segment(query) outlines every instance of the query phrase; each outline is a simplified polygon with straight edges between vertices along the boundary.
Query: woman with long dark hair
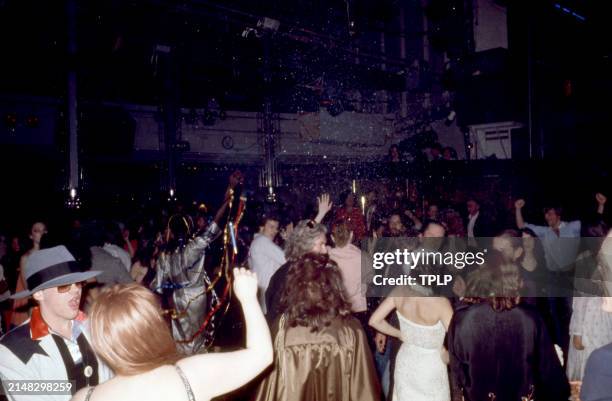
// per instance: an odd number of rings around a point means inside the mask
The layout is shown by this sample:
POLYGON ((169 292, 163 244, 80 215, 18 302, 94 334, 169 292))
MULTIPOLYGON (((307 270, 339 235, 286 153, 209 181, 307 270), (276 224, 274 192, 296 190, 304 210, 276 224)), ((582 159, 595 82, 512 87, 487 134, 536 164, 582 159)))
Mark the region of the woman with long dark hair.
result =
POLYGON ((358 320, 351 315, 350 305, 344 295, 341 274, 337 266, 327 255, 310 253, 293 262, 289 269, 287 280, 281 299, 283 313, 273 327, 274 338, 275 367, 259 386, 255 399, 259 401, 370 401, 380 399, 380 388, 365 333, 358 320))

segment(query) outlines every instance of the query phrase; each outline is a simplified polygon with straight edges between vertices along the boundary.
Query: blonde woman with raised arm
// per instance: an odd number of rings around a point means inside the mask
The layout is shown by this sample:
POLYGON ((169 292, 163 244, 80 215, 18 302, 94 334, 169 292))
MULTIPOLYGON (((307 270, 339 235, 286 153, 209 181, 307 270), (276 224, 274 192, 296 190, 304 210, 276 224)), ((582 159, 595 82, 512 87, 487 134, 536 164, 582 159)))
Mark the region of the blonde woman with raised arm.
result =
POLYGON ((203 354, 185 357, 179 354, 169 329, 162 315, 160 307, 154 294, 138 284, 116 285, 103 291, 97 299, 91 311, 91 331, 94 351, 117 373, 114 378, 95 387, 84 388, 73 397, 71 401, 99 401, 103 400, 122 401, 136 400, 161 401, 204 401, 229 392, 246 384, 273 362, 273 353, 269 330, 257 300, 257 281, 255 273, 242 269, 234 269, 234 292, 241 304, 246 324, 246 348, 238 351, 212 354, 203 354))

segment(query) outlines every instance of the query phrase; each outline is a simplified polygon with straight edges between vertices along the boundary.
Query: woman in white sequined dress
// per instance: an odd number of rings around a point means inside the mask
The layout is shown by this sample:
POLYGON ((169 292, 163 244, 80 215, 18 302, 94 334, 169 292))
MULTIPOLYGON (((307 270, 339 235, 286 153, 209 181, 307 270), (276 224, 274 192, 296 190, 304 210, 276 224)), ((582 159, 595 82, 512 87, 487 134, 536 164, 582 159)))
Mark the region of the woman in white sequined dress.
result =
POLYGON ((448 353, 443 346, 444 337, 452 316, 453 311, 448 299, 436 297, 424 297, 419 293, 409 293, 405 290, 400 293, 396 291, 392 292, 391 296, 383 301, 372 315, 369 324, 378 331, 384 334, 400 338, 403 342, 397 354, 394 372, 394 378, 393 401, 450 401, 449 379, 447 371, 448 353), (393 327, 385 319, 395 308, 400 324, 400 329, 393 327))

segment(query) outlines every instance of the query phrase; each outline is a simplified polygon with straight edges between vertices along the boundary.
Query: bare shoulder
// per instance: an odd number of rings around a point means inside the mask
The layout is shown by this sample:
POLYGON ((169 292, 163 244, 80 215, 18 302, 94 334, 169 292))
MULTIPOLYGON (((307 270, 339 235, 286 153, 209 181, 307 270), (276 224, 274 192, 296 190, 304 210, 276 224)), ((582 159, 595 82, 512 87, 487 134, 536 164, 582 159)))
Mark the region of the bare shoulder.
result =
POLYGON ((23 267, 24 266, 29 256, 30 252, 29 250, 28 252, 24 253, 20 258, 20 263, 23 267))
POLYGON ((420 306, 425 308, 434 314, 440 317, 445 315, 452 311, 452 306, 450 302, 447 298, 443 297, 421 297, 416 300, 420 306))
POLYGON ((452 306, 448 298, 444 297, 430 297, 430 298, 433 302, 434 303, 440 307, 445 309, 450 308, 452 309, 452 306))
MULTIPOLYGON (((117 376, 112 379, 97 386, 92 395, 91 401, 106 400, 112 400, 116 401, 140 399, 150 401, 163 401, 174 398, 178 392, 185 391, 180 378, 174 366, 169 365, 165 365, 150 371, 132 376, 117 376)), ((84 401, 86 393, 86 389, 82 389, 70 401, 84 401), (75 398, 80 395, 80 398, 75 398)))

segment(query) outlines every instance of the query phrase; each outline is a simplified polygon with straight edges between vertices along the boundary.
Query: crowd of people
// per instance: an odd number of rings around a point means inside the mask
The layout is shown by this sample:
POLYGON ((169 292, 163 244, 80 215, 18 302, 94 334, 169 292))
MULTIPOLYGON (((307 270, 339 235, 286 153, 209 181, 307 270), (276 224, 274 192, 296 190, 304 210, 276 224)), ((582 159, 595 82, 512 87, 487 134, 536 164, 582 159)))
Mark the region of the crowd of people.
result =
MULTIPOLYGON (((224 200, 212 219, 182 212, 155 224, 153 218, 135 226, 75 220, 65 236, 51 236, 47 224, 35 221, 29 234, 30 246, 23 246, 20 236, 8 237, 6 250, 1 259, 0 294, 3 336, 0 342, 0 374, 6 390, 11 381, 54 380, 74 383, 63 395, 8 391, 13 400, 100 400, 169 399, 208 400, 249 384, 247 398, 259 401, 285 400, 504 401, 581 399, 587 401, 612 399, 609 364, 612 360, 612 232, 608 228, 605 194, 594 194, 593 210, 585 211, 581 220, 566 221, 558 204, 543 209, 543 225, 527 223, 522 215, 530 200, 515 199, 510 226, 484 207, 482 200, 472 196, 460 205, 442 205, 429 198, 417 209, 395 183, 384 193, 373 189, 359 199, 353 190, 345 192, 335 202, 328 193, 316 198, 317 210, 298 219, 268 210, 259 216, 254 235, 223 222, 233 209, 244 178, 237 172, 230 177, 224 200), (373 293, 369 266, 373 253, 398 249, 449 249, 488 249, 485 264, 455 272, 450 286, 420 285, 400 286, 373 293), (231 273, 233 292, 240 305, 246 330, 242 349, 212 353, 213 325, 202 325, 224 301, 213 289, 223 254, 214 244, 221 235, 223 244, 247 249, 231 273)), ((429 274, 439 267, 425 264, 405 269, 411 275, 429 274)))

